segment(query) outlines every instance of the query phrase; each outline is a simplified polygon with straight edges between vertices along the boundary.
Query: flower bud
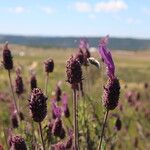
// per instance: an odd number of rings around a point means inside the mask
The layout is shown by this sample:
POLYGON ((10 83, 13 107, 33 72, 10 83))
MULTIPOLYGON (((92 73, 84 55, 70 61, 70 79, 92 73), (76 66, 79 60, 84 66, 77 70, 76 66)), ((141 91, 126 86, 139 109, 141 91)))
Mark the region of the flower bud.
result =
POLYGON ((3 63, 4 67, 6 70, 10 70, 13 69, 13 62, 11 52, 8 48, 8 42, 6 42, 5 46, 4 44, 3 55, 3 63))
POLYGON ((30 81, 30 85, 32 91, 34 88, 37 88, 37 80, 35 75, 32 75, 30 81))
POLYGON ((24 87, 22 77, 19 75, 17 75, 15 82, 15 90, 18 95, 22 94, 24 91, 24 87))
POLYGON ((49 73, 53 72, 54 67, 54 63, 52 59, 48 58, 50 59, 48 59, 44 62, 45 66, 45 72, 49 73))
POLYGON ((116 120, 115 125, 115 129, 118 131, 120 131, 122 126, 122 124, 120 119, 119 116, 116 120))

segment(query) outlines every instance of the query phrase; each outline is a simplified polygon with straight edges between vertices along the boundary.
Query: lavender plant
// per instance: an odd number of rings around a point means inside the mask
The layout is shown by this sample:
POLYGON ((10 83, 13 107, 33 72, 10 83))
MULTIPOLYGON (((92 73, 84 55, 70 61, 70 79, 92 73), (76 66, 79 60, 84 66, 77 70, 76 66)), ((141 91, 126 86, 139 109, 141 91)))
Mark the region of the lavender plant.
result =
POLYGON ((71 57, 67 62, 66 68, 67 70, 66 69, 67 77, 67 83, 68 81, 71 85, 71 87, 73 91, 73 107, 74 123, 74 135, 75 133, 74 140, 74 148, 77 150, 78 148, 78 133, 77 118, 77 110, 78 112, 77 108, 78 110, 77 105, 77 91, 79 87, 78 88, 78 84, 82 81, 82 72, 81 65, 72 55, 71 57))
POLYGON ((9 81, 10 85, 13 98, 13 102, 16 110, 17 110, 17 114, 19 117, 19 112, 15 96, 13 87, 11 75, 11 71, 13 68, 13 61, 12 57, 11 52, 8 47, 8 42, 6 42, 3 48, 3 62, 2 62, 4 66, 4 67, 8 72, 9 81))
POLYGON ((43 149, 45 150, 45 146, 43 138, 42 129, 41 122, 43 121, 47 114, 47 104, 46 102, 47 98, 43 93, 41 89, 37 88, 35 88, 31 93, 29 100, 29 106, 33 120, 36 122, 38 122, 39 126, 40 133, 43 146, 43 149))
POLYGON ((45 61, 44 62, 46 75, 45 86, 45 95, 47 95, 47 89, 49 77, 49 73, 52 73, 54 69, 54 61, 53 60, 49 58, 50 59, 48 59, 45 61))
POLYGON ((115 75, 115 66, 113 61, 112 56, 109 49, 107 47, 108 40, 109 36, 105 36, 107 37, 101 39, 99 46, 99 51, 101 58, 106 66, 107 73, 108 79, 106 86, 104 86, 103 96, 102 98, 103 104, 106 110, 106 112, 104 118, 102 130, 98 146, 98 150, 100 150, 102 145, 102 140, 104 135, 104 131, 108 115, 108 114, 110 110, 114 110, 117 107, 119 98, 120 90, 120 85, 119 81, 115 75))

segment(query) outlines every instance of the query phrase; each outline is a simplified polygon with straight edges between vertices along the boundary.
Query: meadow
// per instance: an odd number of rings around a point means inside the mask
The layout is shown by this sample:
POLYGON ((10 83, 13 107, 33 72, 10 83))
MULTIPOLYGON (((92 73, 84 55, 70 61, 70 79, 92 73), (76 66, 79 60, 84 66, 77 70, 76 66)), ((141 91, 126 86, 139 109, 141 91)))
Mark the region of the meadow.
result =
MULTIPOLYGON (((103 149, 110 150, 126 150, 126 149, 130 150, 137 149, 141 150, 150 149, 150 106, 150 55, 150 51, 121 51, 113 50, 112 53, 116 67, 116 76, 119 78, 121 86, 121 92, 118 107, 109 113, 109 117, 103 143, 103 149), (116 119, 119 115, 121 122, 121 129, 116 131, 115 127, 116 119)), ((21 75, 22 75, 25 88, 25 92, 19 97, 20 109, 24 113, 25 120, 21 122, 18 128, 13 129, 13 134, 21 134, 24 138, 30 150, 34 141, 40 147, 41 140, 38 137, 38 127, 36 123, 33 123, 29 112, 28 101, 30 90, 30 81, 31 73, 30 75, 31 70, 35 70, 38 87, 44 90, 45 86, 45 79, 46 75, 44 69, 44 61, 48 58, 52 58, 54 61, 54 71, 50 75, 48 86, 48 101, 47 99, 48 111, 47 116, 43 123, 43 128, 44 136, 46 137, 46 126, 52 118, 51 107, 51 101, 55 94, 56 85, 59 83, 63 92, 66 92, 69 98, 68 102, 71 116, 68 119, 63 116, 63 120, 65 129, 72 128, 72 91, 69 84, 66 81, 66 62, 77 49, 36 48, 10 44, 9 47, 13 55, 14 69, 11 71, 13 83, 15 82, 15 68, 21 67, 21 75), (34 127, 34 131, 32 131, 33 125, 34 127)), ((99 69, 92 65, 87 66, 87 70, 83 65, 83 85, 85 96, 83 97, 79 95, 78 103, 79 107, 78 112, 79 140, 79 146, 81 150, 87 149, 92 150, 96 150, 101 130, 105 110, 102 104, 102 97, 103 87, 106 83, 105 68, 100 59, 98 52, 96 51, 91 53, 92 57, 96 58, 100 63, 100 67, 99 69)), ((0 143, 6 150, 7 148, 6 140, 8 136, 7 129, 12 127, 11 122, 11 110, 10 112, 11 94, 7 71, 6 71, 1 64, 0 71, 0 143)), ((52 138, 50 143, 53 144, 61 140, 58 138, 52 138)), ((1 55, 0 59, 2 62, 2 48, 0 51, 1 55)), ((46 142, 48 142, 46 138, 46 142)))

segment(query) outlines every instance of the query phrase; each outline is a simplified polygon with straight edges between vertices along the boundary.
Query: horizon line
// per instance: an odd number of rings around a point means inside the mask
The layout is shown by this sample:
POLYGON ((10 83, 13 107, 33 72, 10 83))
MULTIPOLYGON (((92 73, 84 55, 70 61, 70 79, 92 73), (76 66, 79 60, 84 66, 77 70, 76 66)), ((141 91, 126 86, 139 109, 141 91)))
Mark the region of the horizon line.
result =
MULTIPOLYGON (((70 38, 68 37, 73 38, 100 38, 106 36, 104 35, 105 36, 99 35, 100 36, 96 35, 47 35, 33 34, 29 35, 31 34, 19 34, 13 33, 15 34, 4 33, 0 33, 0 36, 16 36, 20 37, 18 36, 27 37, 34 37, 49 38, 68 38, 66 37, 70 38)), ((150 37, 142 37, 128 36, 119 36, 114 35, 110 36, 110 38, 114 38, 125 39, 130 39, 145 40, 150 40, 150 37)))

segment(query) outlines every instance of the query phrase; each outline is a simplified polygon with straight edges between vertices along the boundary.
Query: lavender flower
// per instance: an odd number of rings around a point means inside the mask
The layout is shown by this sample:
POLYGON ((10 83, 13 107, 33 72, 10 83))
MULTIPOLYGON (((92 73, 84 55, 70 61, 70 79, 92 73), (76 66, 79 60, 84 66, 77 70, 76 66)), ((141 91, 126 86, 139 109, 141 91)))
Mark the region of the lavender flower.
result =
POLYGON ((47 105, 46 103, 47 97, 45 97, 45 96, 42 91, 42 90, 38 88, 34 88, 32 92, 31 93, 29 100, 29 107, 31 111, 32 117, 35 122, 42 122, 46 116, 47 112, 47 105))
POLYGON ((62 109, 66 118, 70 117, 70 112, 68 106, 68 97, 66 93, 64 93, 62 99, 62 105, 63 103, 62 109))
POLYGON ((4 46, 3 53, 3 63, 4 67, 6 70, 10 70, 13 69, 13 61, 12 57, 11 52, 8 48, 8 42, 6 42, 4 46))
POLYGON ((45 72, 49 73, 53 72, 54 66, 54 61, 53 60, 49 58, 50 59, 48 59, 44 62, 45 66, 45 72))
POLYGON ((60 107, 56 105, 56 102, 53 98, 52 103, 52 115, 53 119, 60 118, 62 113, 61 107, 60 107))
POLYGON ((82 74, 81 63, 80 65, 79 61, 77 61, 72 55, 71 57, 67 62, 66 68, 67 70, 66 69, 67 76, 67 80, 71 85, 73 89, 78 89, 78 82, 79 84, 82 80, 82 74))
POLYGON ((17 113, 18 112, 14 111, 11 116, 11 121, 13 129, 14 128, 18 128, 19 125, 18 120, 17 113))
POLYGON ((53 125, 52 132, 53 135, 61 138, 62 140, 65 136, 65 131, 63 127, 62 120, 60 118, 56 118, 53 125))
POLYGON ((82 51, 83 50, 89 49, 89 45, 88 41, 84 38, 82 38, 83 39, 80 39, 79 47, 82 51))
POLYGON ((32 74, 31 76, 30 83, 31 90, 34 90, 32 89, 37 88, 37 81, 36 76, 32 74))
POLYGON ((117 117, 115 124, 115 129, 118 131, 120 131, 122 126, 122 123, 119 117, 117 117))
POLYGON ((82 39, 80 40, 79 49, 79 53, 78 51, 76 58, 77 56, 81 58, 77 59, 81 62, 80 63, 86 66, 88 65, 88 60, 87 60, 91 55, 89 51, 89 44, 87 40, 86 39, 82 39))
POLYGON ((24 86, 22 78, 20 75, 20 74, 17 73, 17 76, 15 82, 15 90, 18 95, 22 94, 24 91, 24 86))
POLYGON ((103 99, 103 104, 107 110, 112 110, 116 108, 117 107, 120 93, 120 84, 118 79, 116 78, 112 79, 109 79, 105 87, 104 86, 104 91, 102 101, 103 99))
POLYGON ((107 70, 107 74, 109 78, 114 78, 115 74, 115 66, 113 61, 112 56, 109 49, 107 47, 108 40, 109 36, 107 34, 107 36, 101 39, 98 50, 101 57, 103 61, 107 67, 106 66, 107 70))
POLYGON ((56 87, 55 93, 56 101, 60 101, 61 100, 61 96, 62 92, 60 86, 58 84, 56 87))
POLYGON ((53 121, 50 121, 48 125, 47 134, 48 141, 50 142, 52 134, 53 123, 54 125, 53 121))
POLYGON ((19 116, 21 121, 25 120, 24 119, 24 114, 21 112, 19 112, 19 116))
POLYGON ((73 144, 73 132, 71 130, 69 133, 69 136, 65 142, 65 148, 67 149, 71 149, 73 144))
POLYGON ((26 144, 24 139, 20 136, 16 135, 18 136, 14 136, 12 137, 10 143, 11 141, 11 148, 14 150, 27 150, 26 144))
MULTIPOLYGON (((76 60, 80 62, 81 65, 85 64, 85 59, 83 51, 80 49, 79 49, 76 54, 75 57, 76 60)), ((86 61, 87 63, 87 60, 86 61)))

